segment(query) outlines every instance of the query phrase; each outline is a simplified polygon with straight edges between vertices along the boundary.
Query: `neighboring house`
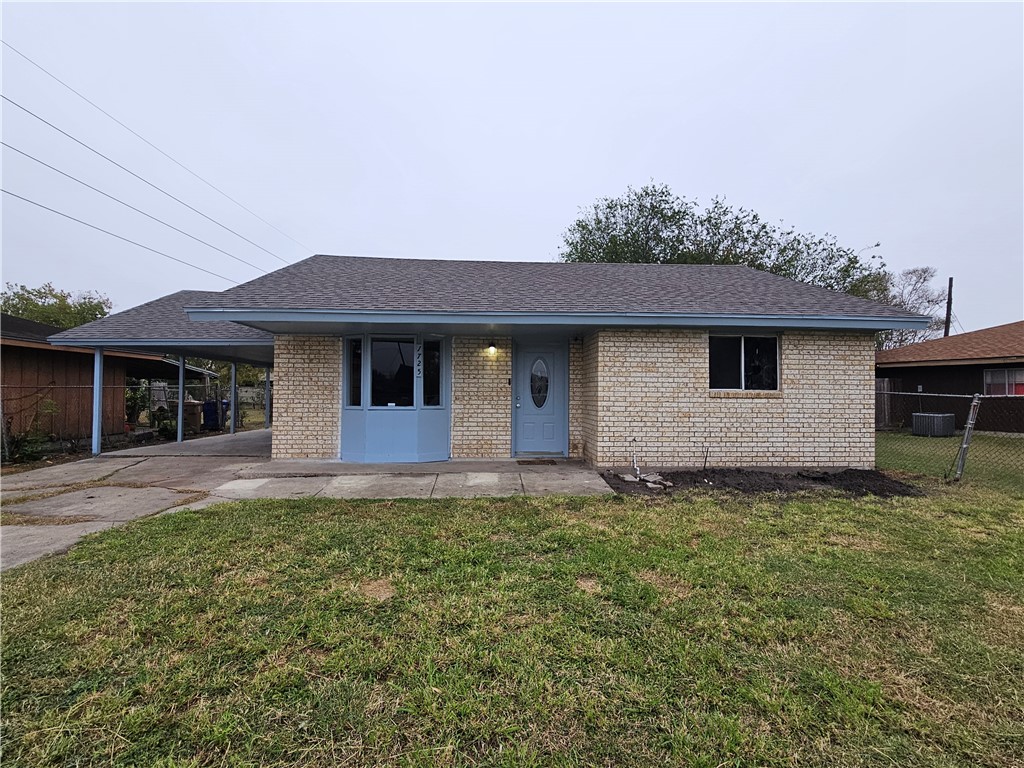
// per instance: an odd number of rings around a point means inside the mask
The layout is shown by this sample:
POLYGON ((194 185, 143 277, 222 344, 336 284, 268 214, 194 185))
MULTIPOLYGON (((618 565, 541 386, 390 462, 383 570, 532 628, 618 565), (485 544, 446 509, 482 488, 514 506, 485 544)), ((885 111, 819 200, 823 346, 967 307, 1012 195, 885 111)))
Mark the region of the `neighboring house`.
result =
POLYGON ((881 329, 926 327, 927 317, 738 266, 474 262, 315 256, 224 292, 180 294, 56 335, 54 342, 95 347, 117 344, 217 357, 208 348, 232 349, 231 333, 243 340, 235 353, 273 358, 275 386, 273 456, 278 459, 317 458, 364 462, 436 461, 451 458, 578 457, 598 466, 629 465, 635 453, 645 465, 747 465, 872 467, 874 459, 874 335, 881 329))
POLYGON ((878 417, 886 426, 907 426, 914 411, 926 410, 954 413, 957 428, 963 428, 968 418, 970 398, 926 398, 927 394, 966 395, 981 394, 1001 399, 983 401, 977 416, 976 428, 983 431, 1008 432, 1024 432, 1024 320, 1012 323, 908 345, 897 349, 879 351, 876 355, 876 373, 879 391, 920 394, 918 398, 895 395, 879 395, 887 400, 878 417))
MULTIPOLYGON (((54 346, 47 341, 48 337, 60 332, 60 328, 0 313, 0 408, 10 434, 36 434, 70 440, 85 438, 91 434, 93 367, 93 348, 54 346)), ((127 378, 177 378, 177 368, 159 356, 134 352, 109 350, 104 353, 103 385, 105 392, 102 427, 105 434, 116 434, 125 432, 125 387, 127 378)), ((211 373, 193 369, 187 374, 190 379, 207 377, 211 373)))
POLYGON ((1007 324, 922 342, 895 349, 879 351, 876 355, 876 374, 878 378, 890 379, 890 391, 954 394, 1024 395, 1024 320, 1007 324))

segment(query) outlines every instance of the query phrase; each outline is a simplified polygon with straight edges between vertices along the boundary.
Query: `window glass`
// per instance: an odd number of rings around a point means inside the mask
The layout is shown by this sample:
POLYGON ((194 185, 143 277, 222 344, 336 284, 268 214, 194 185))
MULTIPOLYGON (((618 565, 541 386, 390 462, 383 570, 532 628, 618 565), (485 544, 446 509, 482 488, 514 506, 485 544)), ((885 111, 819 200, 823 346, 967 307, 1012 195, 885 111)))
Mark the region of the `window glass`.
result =
POLYGON ((349 373, 348 380, 348 398, 347 405, 352 406, 361 406, 362 363, 362 339, 348 339, 348 348, 349 373))
POLYGON ((538 409, 544 406, 548 397, 549 385, 549 373, 547 365, 543 359, 537 358, 531 368, 531 394, 533 402, 538 409))
POLYGON ((773 337, 744 337, 744 390, 774 390, 778 389, 777 364, 777 339, 773 337))
POLYGON ((384 406, 412 407, 414 403, 414 341, 410 339, 372 339, 371 344, 371 406, 384 406))
POLYGON ((711 389, 740 389, 742 384, 741 379, 741 337, 718 337, 712 336, 709 340, 709 377, 711 389))
POLYGON ((423 345, 423 406, 441 406, 441 378, 442 356, 440 340, 424 340, 423 345))
POLYGON ((1024 396, 1024 369, 991 369, 983 371, 984 381, 983 394, 997 396, 1024 396))
POLYGON ((1006 377, 1006 371, 1002 370, 986 370, 984 373, 984 394, 989 395, 1003 395, 1007 394, 1006 377))

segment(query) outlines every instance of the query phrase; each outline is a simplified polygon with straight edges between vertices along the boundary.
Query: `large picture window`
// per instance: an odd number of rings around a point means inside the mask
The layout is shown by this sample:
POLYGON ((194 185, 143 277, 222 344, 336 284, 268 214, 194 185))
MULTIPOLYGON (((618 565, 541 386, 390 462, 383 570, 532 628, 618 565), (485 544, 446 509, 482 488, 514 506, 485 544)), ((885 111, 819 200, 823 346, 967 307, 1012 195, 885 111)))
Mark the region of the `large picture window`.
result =
POLYGON ((773 391, 778 389, 778 337, 734 336, 710 336, 709 341, 709 384, 711 389, 730 390, 773 391))
POLYGON ((371 405, 382 407, 414 407, 414 364, 415 344, 413 339, 372 339, 370 343, 371 351, 371 405))
POLYGON ((984 371, 984 395, 995 395, 1024 396, 1024 368, 1016 369, 989 369, 984 371))

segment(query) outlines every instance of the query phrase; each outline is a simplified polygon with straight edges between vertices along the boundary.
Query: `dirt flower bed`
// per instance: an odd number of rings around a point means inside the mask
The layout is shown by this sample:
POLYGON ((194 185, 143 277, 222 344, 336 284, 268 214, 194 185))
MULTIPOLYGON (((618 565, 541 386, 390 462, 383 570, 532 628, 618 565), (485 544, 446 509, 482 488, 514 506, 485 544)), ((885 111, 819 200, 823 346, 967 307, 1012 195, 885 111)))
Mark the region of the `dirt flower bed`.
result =
POLYGON ((670 484, 626 480, 624 476, 633 477, 627 472, 604 471, 603 477, 615 492, 624 494, 659 495, 697 488, 730 490, 753 494, 771 492, 791 493, 812 490, 831 490, 855 497, 871 495, 884 498, 923 495, 921 489, 890 477, 876 470, 849 469, 831 472, 814 470, 780 471, 723 468, 723 469, 664 471, 645 473, 644 478, 653 477, 670 484))

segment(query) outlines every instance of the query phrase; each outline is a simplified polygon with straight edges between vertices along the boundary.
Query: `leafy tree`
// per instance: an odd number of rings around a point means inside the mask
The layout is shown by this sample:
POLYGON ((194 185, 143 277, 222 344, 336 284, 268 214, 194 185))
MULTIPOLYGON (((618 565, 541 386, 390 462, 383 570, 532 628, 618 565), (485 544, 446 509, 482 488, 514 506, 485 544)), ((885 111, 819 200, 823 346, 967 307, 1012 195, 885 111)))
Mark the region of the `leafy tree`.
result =
MULTIPOLYGON (((238 386, 257 386, 262 387, 264 383, 265 373, 264 367, 239 363, 236 368, 236 382, 238 386)), ((225 386, 230 386, 230 363, 203 358, 187 358, 186 362, 191 365, 218 373, 218 382, 225 386)))
POLYGON ((879 298, 884 302, 919 314, 928 315, 933 319, 926 329, 900 329, 879 333, 877 340, 878 349, 891 349, 938 337, 944 329, 944 306, 946 299, 946 292, 931 285, 938 271, 933 267, 925 266, 908 269, 899 273, 885 272, 884 294, 879 298))
POLYGON ((57 289, 49 282, 37 288, 33 288, 8 282, 0 295, 0 311, 18 317, 66 329, 78 326, 106 316, 110 313, 113 305, 109 298, 97 292, 92 291, 73 293, 57 289))
POLYGON ((782 276, 869 298, 882 298, 887 282, 884 265, 876 254, 862 259, 857 251, 839 245, 834 236, 798 233, 791 227, 765 221, 755 212, 742 208, 735 208, 716 198, 704 209, 697 202, 676 196, 667 185, 653 183, 637 189, 629 187, 622 197, 600 199, 587 209, 581 209, 581 215, 564 234, 560 256, 563 261, 576 262, 675 263, 692 264, 734 264, 747 266, 782 276))

